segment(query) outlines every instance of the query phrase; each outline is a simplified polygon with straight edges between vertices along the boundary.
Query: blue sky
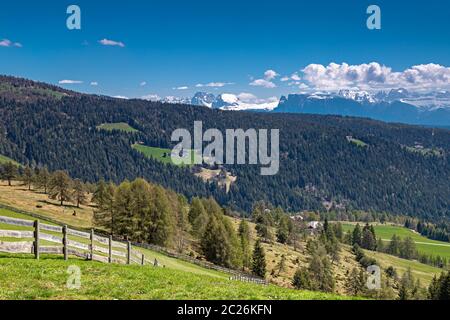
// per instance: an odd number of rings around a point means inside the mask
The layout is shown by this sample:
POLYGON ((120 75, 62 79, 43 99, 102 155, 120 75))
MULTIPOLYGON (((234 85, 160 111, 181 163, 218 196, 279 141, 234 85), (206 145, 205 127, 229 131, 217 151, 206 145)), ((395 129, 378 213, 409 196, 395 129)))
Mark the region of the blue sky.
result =
POLYGON ((70 89, 116 96, 139 97, 150 95, 169 96, 190 96, 197 91, 240 93, 250 93, 262 99, 305 90, 336 89, 343 87, 357 87, 363 89, 376 89, 400 86, 415 88, 446 89, 450 78, 450 2, 442 0, 412 1, 372 1, 360 0, 326 1, 322 0, 308 1, 261 1, 229 0, 225 1, 137 0, 120 1, 92 0, 53 1, 49 0, 31 1, 1 1, 0 8, 0 73, 24 77, 56 84, 65 79, 83 83, 61 84, 70 89), (366 9, 371 3, 381 7, 382 30, 369 30, 366 26, 366 9), (66 27, 66 9, 71 3, 81 7, 81 30, 69 31, 66 27), (105 39, 110 44, 114 41, 123 45, 104 45, 99 41, 105 39), (183 91, 175 88, 189 87, 183 91), (200 88, 199 84, 211 84, 200 88))

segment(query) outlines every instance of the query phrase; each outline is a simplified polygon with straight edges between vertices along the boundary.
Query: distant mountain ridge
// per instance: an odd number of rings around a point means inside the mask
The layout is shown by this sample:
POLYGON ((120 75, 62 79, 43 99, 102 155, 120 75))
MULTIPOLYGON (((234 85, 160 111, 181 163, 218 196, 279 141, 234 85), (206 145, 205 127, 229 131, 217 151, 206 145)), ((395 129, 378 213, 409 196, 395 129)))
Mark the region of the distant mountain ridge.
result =
POLYGON ((275 98, 269 99, 258 99, 254 97, 248 98, 228 93, 215 94, 204 92, 198 92, 191 98, 168 97, 158 100, 165 103, 187 104, 229 111, 250 111, 284 113, 298 113, 351 116, 358 117, 365 117, 388 122, 395 122, 419 125, 444 126, 450 126, 450 91, 439 91, 423 93, 417 92, 411 92, 403 88, 389 90, 372 93, 367 91, 343 89, 337 92, 325 92, 294 94, 283 96, 279 100, 275 98))
POLYGON ((279 113, 297 113, 350 116, 359 117, 365 117, 388 122, 396 122, 419 125, 450 126, 450 92, 433 92, 425 94, 415 93, 411 93, 404 89, 398 89, 387 92, 379 92, 373 95, 364 91, 358 91, 342 90, 337 94, 322 93, 310 94, 291 94, 286 97, 281 97, 278 107, 273 111, 279 113))

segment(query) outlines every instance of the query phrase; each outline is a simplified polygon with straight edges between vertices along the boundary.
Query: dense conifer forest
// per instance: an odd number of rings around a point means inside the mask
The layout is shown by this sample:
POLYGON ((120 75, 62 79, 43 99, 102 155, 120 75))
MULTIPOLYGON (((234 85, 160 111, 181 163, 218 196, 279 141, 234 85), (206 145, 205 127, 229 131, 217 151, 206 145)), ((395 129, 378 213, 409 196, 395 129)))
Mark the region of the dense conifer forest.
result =
POLYGON ((228 112, 184 105, 171 105, 139 100, 127 100, 75 93, 52 86, 9 77, 0 77, 0 154, 11 158, 25 165, 47 167, 52 171, 65 170, 73 177, 88 182, 96 182, 102 179, 119 183, 126 179, 141 177, 183 194, 189 199, 195 196, 206 197, 213 196, 220 204, 237 210, 250 212, 254 201, 265 200, 288 211, 309 210, 325 210, 324 202, 338 208, 369 210, 414 216, 429 220, 439 220, 450 213, 450 132, 446 130, 385 123, 365 119, 328 116, 228 112), (148 146, 171 148, 170 136, 174 129, 183 128, 192 130, 194 121, 203 121, 204 130, 215 127, 222 131, 229 128, 280 129, 280 173, 274 176, 260 176, 259 166, 237 165, 225 167, 238 178, 228 193, 215 183, 206 183, 192 174, 190 168, 167 165, 146 157, 132 148, 132 144, 139 142, 148 146), (98 130, 100 124, 125 122, 139 131, 134 133, 98 130), (424 149, 434 151, 429 153, 417 152, 424 149), (363 141, 362 146, 353 141, 363 141))

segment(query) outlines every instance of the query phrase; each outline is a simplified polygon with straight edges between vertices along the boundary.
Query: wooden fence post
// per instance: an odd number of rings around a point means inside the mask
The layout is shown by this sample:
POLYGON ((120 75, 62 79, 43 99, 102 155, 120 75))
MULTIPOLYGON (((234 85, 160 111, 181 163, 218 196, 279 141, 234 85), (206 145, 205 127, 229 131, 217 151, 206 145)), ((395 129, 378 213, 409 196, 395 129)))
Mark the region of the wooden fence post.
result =
POLYGON ((112 263, 112 240, 113 242, 112 237, 112 235, 110 235, 109 238, 109 247, 108 262, 111 263, 112 263))
POLYGON ((67 229, 67 225, 64 225, 63 228, 63 248, 64 260, 67 261, 68 259, 68 242, 67 229))
POLYGON ((35 238, 34 245, 34 249, 35 259, 39 259, 40 258, 39 253, 39 242, 40 234, 39 236, 40 231, 39 220, 35 220, 34 225, 35 230, 34 234, 35 238))
POLYGON ((127 264, 130 265, 131 263, 131 243, 132 242, 128 241, 127 246, 127 264))
POLYGON ((94 250, 94 229, 91 229, 91 233, 90 238, 91 242, 90 247, 90 259, 93 260, 94 250))
POLYGON ((143 253, 142 256, 141 265, 144 266, 145 264, 145 256, 143 253))

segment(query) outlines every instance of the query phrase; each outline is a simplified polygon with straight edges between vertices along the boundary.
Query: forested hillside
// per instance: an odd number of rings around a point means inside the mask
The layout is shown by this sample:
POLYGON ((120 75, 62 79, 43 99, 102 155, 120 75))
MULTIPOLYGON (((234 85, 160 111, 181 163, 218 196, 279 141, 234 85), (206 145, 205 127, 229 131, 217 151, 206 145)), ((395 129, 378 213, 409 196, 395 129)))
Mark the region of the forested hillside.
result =
POLYGON ((385 211, 435 219, 450 214, 450 131, 385 123, 364 119, 327 116, 230 112, 183 105, 170 105, 139 100, 126 100, 72 93, 52 86, 2 76, 0 80, 0 153, 23 164, 46 166, 51 170, 65 169, 74 177, 93 182, 102 178, 116 182, 142 177, 184 194, 188 197, 213 195, 221 204, 248 212, 255 201, 264 200, 288 210, 324 210, 324 201, 340 208, 385 211), (147 158, 131 147, 136 141, 149 146, 166 148, 171 147, 170 138, 172 131, 181 127, 192 130, 194 122, 202 120, 204 129, 253 128, 280 129, 280 173, 274 176, 259 176, 259 166, 226 166, 237 179, 228 193, 213 183, 206 183, 192 174, 190 168, 173 166, 147 158), (129 132, 100 130, 96 127, 106 123, 125 123, 139 131, 129 132))

